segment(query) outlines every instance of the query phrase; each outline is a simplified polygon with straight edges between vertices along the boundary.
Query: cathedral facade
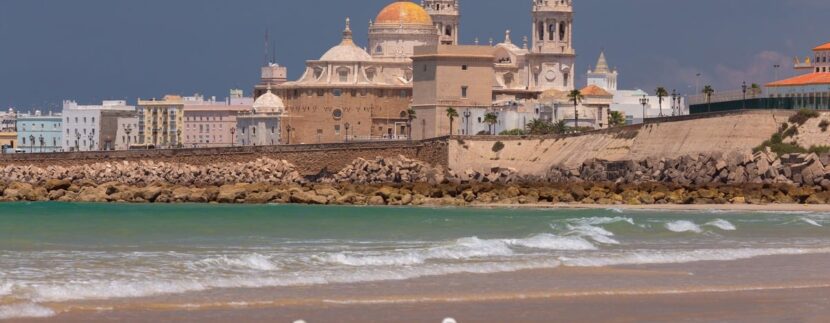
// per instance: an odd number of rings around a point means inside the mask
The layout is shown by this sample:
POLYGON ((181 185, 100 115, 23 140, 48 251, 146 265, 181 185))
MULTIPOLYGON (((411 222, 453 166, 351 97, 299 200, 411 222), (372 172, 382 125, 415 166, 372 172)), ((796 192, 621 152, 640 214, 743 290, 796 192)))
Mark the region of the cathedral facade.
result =
MULTIPOLYGON (((376 140, 406 139, 411 130, 411 119, 408 113, 413 101, 413 56, 417 48, 459 45, 461 16, 459 0, 422 0, 419 4, 411 1, 395 1, 383 8, 369 26, 367 48, 356 45, 348 18, 341 43, 333 47, 318 59, 307 61, 303 75, 297 81, 284 81, 284 71, 274 66, 263 68, 263 81, 255 87, 255 97, 266 94, 268 86, 284 101, 286 111, 282 124, 281 143, 319 143, 376 140)), ((569 91, 574 88, 573 76, 575 57, 572 40, 573 12, 572 0, 533 0, 531 14, 531 41, 524 39, 521 47, 514 44, 508 30, 504 42, 495 45, 494 71, 491 78, 493 90, 492 100, 508 99, 513 100, 534 99, 547 90, 569 91)))

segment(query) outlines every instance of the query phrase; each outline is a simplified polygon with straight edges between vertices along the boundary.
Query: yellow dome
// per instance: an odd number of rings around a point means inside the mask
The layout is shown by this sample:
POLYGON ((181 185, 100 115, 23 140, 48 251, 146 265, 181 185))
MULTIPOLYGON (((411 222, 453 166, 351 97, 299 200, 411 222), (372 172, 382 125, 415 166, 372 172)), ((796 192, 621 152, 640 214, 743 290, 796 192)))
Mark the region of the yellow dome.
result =
POLYGON ((420 25, 425 25, 432 26, 433 22, 429 14, 419 5, 410 1, 396 1, 383 9, 378 15, 375 21, 376 24, 397 24, 420 25))

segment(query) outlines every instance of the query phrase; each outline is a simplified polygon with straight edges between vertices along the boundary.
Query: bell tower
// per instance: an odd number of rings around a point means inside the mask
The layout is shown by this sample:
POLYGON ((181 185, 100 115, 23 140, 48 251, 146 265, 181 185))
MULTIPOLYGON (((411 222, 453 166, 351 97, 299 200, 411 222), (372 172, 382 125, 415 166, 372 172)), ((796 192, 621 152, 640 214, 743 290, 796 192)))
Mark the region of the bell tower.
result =
POLYGON ((460 26, 460 0, 422 0, 421 4, 431 17, 440 36, 439 42, 443 45, 458 45, 460 26))
POLYGON ((574 79, 573 75, 576 55, 573 46, 573 19, 574 15, 573 0, 532 0, 532 46, 529 53, 532 74, 531 87, 537 90, 544 90, 553 89, 567 91, 574 89, 574 79))

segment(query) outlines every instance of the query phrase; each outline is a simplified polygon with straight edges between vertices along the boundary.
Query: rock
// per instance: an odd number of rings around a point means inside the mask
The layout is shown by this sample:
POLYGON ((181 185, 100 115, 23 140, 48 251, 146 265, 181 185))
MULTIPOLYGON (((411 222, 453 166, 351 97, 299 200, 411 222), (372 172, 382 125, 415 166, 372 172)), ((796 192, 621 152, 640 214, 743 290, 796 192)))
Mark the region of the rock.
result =
POLYGON ((44 187, 48 192, 59 190, 65 190, 69 189, 72 184, 69 180, 63 179, 50 179, 45 183, 44 187))
POLYGON ((290 199, 294 203, 307 204, 311 204, 324 205, 328 203, 328 199, 326 197, 318 195, 312 191, 306 192, 300 190, 292 191, 290 199))
POLYGON ((385 203, 383 197, 379 196, 373 196, 369 198, 368 203, 369 205, 378 206, 385 205, 385 203))
POLYGON ((224 185, 219 188, 219 191, 215 201, 221 203, 235 203, 243 201, 245 199, 247 191, 246 187, 241 186, 237 185, 224 185))

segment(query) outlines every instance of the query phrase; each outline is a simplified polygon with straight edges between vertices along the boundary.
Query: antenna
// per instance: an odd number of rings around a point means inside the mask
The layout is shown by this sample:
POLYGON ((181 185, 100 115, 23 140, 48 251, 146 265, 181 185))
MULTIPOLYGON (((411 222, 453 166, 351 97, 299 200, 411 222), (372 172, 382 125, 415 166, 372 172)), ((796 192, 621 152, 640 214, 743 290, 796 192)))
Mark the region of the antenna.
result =
POLYGON ((269 43, 270 45, 269 38, 269 31, 267 27, 265 31, 264 42, 264 62, 265 66, 268 66, 269 54, 269 43))

